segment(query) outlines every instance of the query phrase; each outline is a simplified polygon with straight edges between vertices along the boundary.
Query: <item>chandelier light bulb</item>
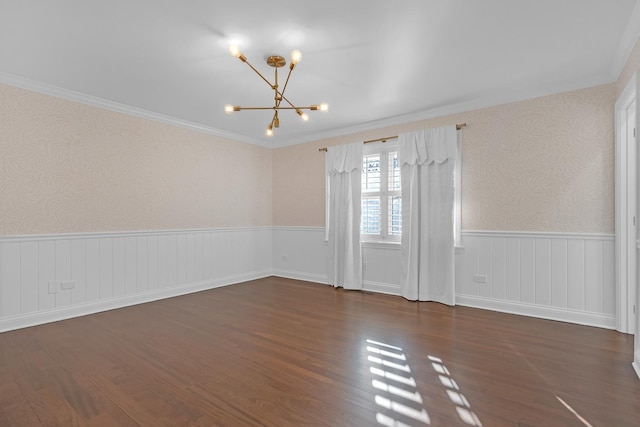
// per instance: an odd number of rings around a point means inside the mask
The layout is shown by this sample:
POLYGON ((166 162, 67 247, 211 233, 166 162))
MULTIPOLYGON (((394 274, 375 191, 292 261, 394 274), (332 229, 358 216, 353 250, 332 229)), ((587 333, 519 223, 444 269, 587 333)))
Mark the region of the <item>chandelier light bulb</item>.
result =
POLYGON ((230 104, 226 104, 224 108, 225 113, 228 114, 232 114, 234 111, 234 106, 230 104))
POLYGON ((301 110, 297 109, 296 112, 301 118, 305 122, 309 120, 309 116, 305 113, 304 114, 301 110))
POLYGON ((273 127, 270 125, 265 131, 265 135, 269 137, 273 136, 274 132, 273 131, 273 127))
POLYGON ((300 51, 296 49, 291 52, 291 63, 294 65, 301 61, 302 57, 302 55, 300 51))
POLYGON ((329 107, 328 104, 323 102, 319 106, 319 110, 322 112, 327 112, 329 107))
POLYGON ((241 53, 238 46, 234 45, 230 45, 232 46, 229 46, 229 51, 231 55, 236 57, 240 57, 241 53))

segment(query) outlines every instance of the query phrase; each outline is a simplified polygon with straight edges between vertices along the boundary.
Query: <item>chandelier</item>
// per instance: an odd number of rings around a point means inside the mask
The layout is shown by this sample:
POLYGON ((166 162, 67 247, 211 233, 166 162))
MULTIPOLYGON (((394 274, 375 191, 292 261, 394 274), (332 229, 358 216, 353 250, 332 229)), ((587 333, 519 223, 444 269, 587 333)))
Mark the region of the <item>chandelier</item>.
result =
POLYGON ((284 95, 292 72, 302 57, 301 51, 297 50, 291 51, 291 61, 289 65, 289 70, 282 90, 279 90, 278 69, 286 65, 286 60, 282 56, 274 55, 266 58, 266 63, 270 66, 275 68, 275 79, 273 84, 258 71, 247 59, 240 51, 237 46, 230 46, 229 50, 231 54, 247 65, 261 78, 269 85, 274 92, 274 105, 270 107, 241 107, 228 104, 224 107, 225 113, 230 114, 236 111, 249 110, 273 110, 274 112, 272 119, 265 132, 266 135, 270 137, 274 135, 274 128, 278 128, 280 123, 279 114, 280 110, 294 110, 300 117, 304 121, 309 121, 309 116, 302 110, 320 111, 324 112, 328 111, 328 105, 325 103, 307 106, 296 106, 284 95), (281 105, 283 100, 286 105, 281 105))

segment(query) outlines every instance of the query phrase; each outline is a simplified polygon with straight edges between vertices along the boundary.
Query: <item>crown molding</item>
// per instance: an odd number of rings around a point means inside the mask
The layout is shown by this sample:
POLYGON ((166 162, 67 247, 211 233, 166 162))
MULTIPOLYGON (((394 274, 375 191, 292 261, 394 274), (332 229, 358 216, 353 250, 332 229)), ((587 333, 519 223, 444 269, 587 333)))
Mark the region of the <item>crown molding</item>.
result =
POLYGON ((610 76, 595 75, 579 80, 574 80, 569 84, 550 86, 543 88, 526 88, 516 91, 512 88, 507 88, 490 96, 481 96, 476 99, 415 112, 353 125, 316 132, 312 134, 299 134, 281 139, 267 141, 187 121, 93 96, 20 77, 0 72, 0 83, 55 97, 141 118, 176 126, 227 139, 273 149, 365 132, 426 120, 519 101, 611 83, 610 76))
POLYGON ((631 54, 640 35, 640 2, 637 2, 631 14, 617 48, 610 71, 613 79, 617 80, 622 72, 631 54))
POLYGON ((475 110, 527 100, 611 83, 615 81, 606 73, 593 75, 556 85, 533 88, 526 87, 518 88, 509 87, 488 96, 480 96, 475 99, 470 100, 402 115, 367 122, 352 126, 348 126, 314 133, 313 135, 299 135, 276 141, 270 147, 278 148, 327 139, 377 130, 381 130, 385 128, 463 113, 475 110))
POLYGON ((271 148, 271 146, 258 139, 218 129, 135 107, 130 106, 105 99, 89 95, 21 77, 5 73, 0 72, 0 83, 20 88, 42 94, 68 100, 99 108, 154 121, 176 126, 219 137, 232 140, 261 146, 267 148, 271 148))

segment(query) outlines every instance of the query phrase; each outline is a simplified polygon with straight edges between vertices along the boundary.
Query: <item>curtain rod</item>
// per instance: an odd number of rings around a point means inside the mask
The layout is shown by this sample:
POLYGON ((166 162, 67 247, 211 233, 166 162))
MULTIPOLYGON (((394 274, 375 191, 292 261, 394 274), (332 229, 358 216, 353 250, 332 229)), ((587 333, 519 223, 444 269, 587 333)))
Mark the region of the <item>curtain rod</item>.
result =
MULTIPOLYGON (((381 138, 363 141, 364 144, 376 142, 383 142, 383 143, 390 139, 395 139, 399 136, 395 135, 393 136, 389 136, 381 138)), ((466 123, 462 123, 460 124, 456 124, 456 130, 460 130, 465 127, 466 127, 466 123)), ((324 147, 317 150, 321 152, 325 151, 327 151, 327 147, 324 147)))

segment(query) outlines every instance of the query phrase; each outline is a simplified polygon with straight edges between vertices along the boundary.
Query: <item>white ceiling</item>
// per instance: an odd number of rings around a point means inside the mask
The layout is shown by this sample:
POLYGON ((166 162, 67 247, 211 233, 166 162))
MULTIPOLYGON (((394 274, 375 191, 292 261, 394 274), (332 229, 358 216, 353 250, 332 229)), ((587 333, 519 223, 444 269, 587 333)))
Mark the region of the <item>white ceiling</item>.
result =
POLYGON ((287 145, 460 111, 615 81, 638 35, 640 12, 636 0, 439 0, 362 1, 328 0, 312 2, 297 0, 252 1, 172 0, 0 0, 0 81, 125 112, 171 122, 239 140, 274 147, 287 145), (303 57, 292 76, 285 95, 296 104, 330 103, 329 113, 310 112, 311 121, 304 123, 291 111, 281 111, 281 126, 270 140, 263 133, 273 114, 268 111, 249 111, 225 115, 223 105, 272 106, 274 92, 245 65, 228 53, 228 45, 235 41, 253 65, 271 79, 274 71, 263 61, 267 55, 278 54, 287 57, 293 48, 301 49, 303 57))

